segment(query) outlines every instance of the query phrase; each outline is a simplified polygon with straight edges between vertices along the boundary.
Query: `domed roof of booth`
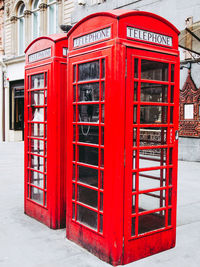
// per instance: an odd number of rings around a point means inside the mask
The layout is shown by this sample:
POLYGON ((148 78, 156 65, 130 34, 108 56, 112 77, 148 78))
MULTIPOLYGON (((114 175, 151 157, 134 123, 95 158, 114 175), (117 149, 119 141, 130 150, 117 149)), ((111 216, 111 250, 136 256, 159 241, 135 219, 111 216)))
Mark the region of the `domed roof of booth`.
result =
POLYGON ((58 33, 54 34, 41 36, 35 39, 29 44, 25 50, 25 54, 29 48, 36 42, 42 39, 47 39, 53 41, 51 42, 56 42, 66 38, 66 33, 58 33))
POLYGON ((75 24, 67 34, 67 36, 71 35, 72 32, 81 24, 85 21, 96 16, 107 16, 112 17, 119 20, 120 19, 125 17, 132 16, 140 15, 152 17, 161 21, 168 25, 173 30, 178 34, 181 32, 174 26, 174 25, 164 18, 156 14, 150 12, 135 10, 115 9, 117 10, 112 10, 100 12, 94 13, 89 15, 85 17, 75 24))

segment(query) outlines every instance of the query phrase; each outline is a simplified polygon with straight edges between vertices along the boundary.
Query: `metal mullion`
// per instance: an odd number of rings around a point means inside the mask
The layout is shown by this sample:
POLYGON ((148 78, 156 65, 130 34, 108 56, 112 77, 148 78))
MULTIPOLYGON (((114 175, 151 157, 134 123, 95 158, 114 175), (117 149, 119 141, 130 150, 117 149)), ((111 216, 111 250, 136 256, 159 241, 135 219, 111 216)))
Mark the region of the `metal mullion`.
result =
POLYGON ((164 148, 168 148, 168 145, 156 145, 158 146, 155 145, 153 146, 140 146, 140 150, 153 149, 164 148))
MULTIPOLYGON (((157 159, 148 157, 148 154, 147 156, 143 155, 145 156, 140 156, 140 159, 150 160, 156 162, 160 162, 160 159, 157 159)), ((162 165, 161 164, 161 166, 162 166, 162 165)))
POLYGON ((162 127, 166 127, 167 129, 168 125, 169 124, 140 124, 140 127, 145 128, 149 127, 150 128, 157 128, 155 127, 159 128, 162 127))
MULTIPOLYGON (((87 80, 81 81, 77 81, 78 86, 79 85, 91 83, 98 83, 100 78, 99 79, 87 80)), ((74 83, 73 82, 73 84, 74 84, 74 83)))
MULTIPOLYGON (((101 123, 97 123, 93 122, 95 123, 91 122, 77 122, 76 124, 78 125, 82 125, 95 126, 99 126, 99 125, 103 126, 106 124, 103 123, 99 124, 101 123)), ((74 122, 73 125, 75 125, 75 124, 74 122)))
POLYGON ((90 147, 99 148, 99 145, 91 143, 75 142, 73 142, 74 145, 85 146, 90 147))
POLYGON ((29 92, 39 91, 46 90, 45 86, 44 88, 42 87, 40 88, 36 88, 28 89, 28 93, 29 92))
POLYGON ((75 203, 78 205, 86 208, 97 213, 98 213, 98 209, 97 209, 93 207, 78 201, 75 203))
POLYGON ((169 85, 170 81, 169 80, 167 81, 154 80, 142 79, 141 78, 141 83, 149 83, 163 85, 169 85))
POLYGON ((140 172, 144 171, 157 170, 161 169, 165 169, 169 166, 170 166, 169 164, 168 166, 166 165, 164 166, 158 166, 152 167, 140 168, 142 169, 138 168, 140 172))
POLYGON ((32 152, 28 152, 29 155, 38 156, 36 157, 41 157, 45 158, 47 156, 44 155, 36 154, 32 152))
POLYGON ((27 136, 28 139, 31 140, 29 139, 33 140, 44 141, 44 138, 42 137, 37 137, 27 136))
POLYGON ((155 209, 146 211, 143 211, 139 213, 139 216, 141 216, 145 215, 150 214, 161 211, 166 211, 166 207, 162 207, 162 208, 155 209))
MULTIPOLYGON (((92 168, 98 170, 99 169, 99 167, 95 165, 92 165, 85 163, 80 162, 76 161, 78 162, 74 161, 72 162, 75 163, 79 166, 87 167, 92 168)), ((102 168, 100 168, 100 169, 104 169, 102 168)))
POLYGON ((141 177, 148 178, 156 180, 160 180, 160 178, 156 177, 155 177, 151 175, 140 174, 141 177))
POLYGON ((30 167, 26 168, 32 171, 34 171, 41 174, 46 174, 46 172, 43 172, 36 169, 34 169, 30 167))
POLYGON ((161 190, 165 190, 168 188, 165 186, 164 187, 160 187, 149 189, 141 190, 140 189, 139 194, 151 193, 152 192, 157 192, 161 190))
POLYGON ((145 106, 169 106, 169 103, 157 102, 140 102, 140 105, 145 106))
POLYGON ((89 105, 90 103, 90 105, 94 104, 98 105, 99 103, 99 101, 79 101, 81 102, 77 102, 75 103, 79 106, 80 105, 89 105))
MULTIPOLYGON (((76 181, 77 185, 90 189, 95 191, 99 191, 97 187, 91 186, 91 185, 80 182, 77 181, 77 183, 76 181)), ((73 183, 75 183, 74 180, 73 183)))
POLYGON ((38 186, 31 183, 29 183, 31 187, 34 187, 44 192, 45 190, 46 192, 46 190, 38 186))
MULTIPOLYGON (((149 193, 145 193, 143 194, 156 198, 160 198, 158 199, 162 198, 158 195, 152 194, 151 192, 149 193)), ((166 198, 162 196, 162 197, 165 201, 166 198)), ((164 206, 159 206, 162 207, 164 206)), ((163 191, 162 189, 161 191, 163 191)))

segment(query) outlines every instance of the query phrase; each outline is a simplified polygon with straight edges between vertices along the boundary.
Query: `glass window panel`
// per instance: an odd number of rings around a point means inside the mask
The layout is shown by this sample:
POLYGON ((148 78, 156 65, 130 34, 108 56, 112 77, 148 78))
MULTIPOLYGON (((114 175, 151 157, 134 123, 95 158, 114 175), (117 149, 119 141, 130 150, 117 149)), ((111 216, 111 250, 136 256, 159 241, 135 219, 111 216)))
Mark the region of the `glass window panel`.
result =
POLYGON ((78 151, 79 149, 78 156, 78 161, 84 163, 98 166, 98 148, 85 146, 78 146, 78 151))
POLYGON ((139 168, 143 168, 154 167, 166 165, 166 154, 167 150, 165 149, 149 149, 145 150, 140 150, 139 159, 139 168))
POLYGON ((74 104, 73 109, 73 122, 76 122, 76 106, 74 104))
POLYGON ((149 128, 140 128, 140 146, 154 146, 158 145, 158 146, 162 145, 166 145, 167 143, 167 128, 162 127, 158 128, 160 127, 152 128, 153 127, 149 128))
POLYGON ((34 122, 43 122, 44 120, 44 108, 32 108, 33 115, 32 120, 34 122))
POLYGON ((84 125, 79 125, 78 128, 78 141, 81 142, 88 143, 99 144, 99 128, 98 126, 84 125))
POLYGON ((153 170, 149 171, 139 172, 139 190, 144 190, 156 188, 163 187, 166 185, 166 170, 162 170, 164 169, 160 170, 153 170))
POLYGON ((138 101, 138 82, 135 82, 134 85, 134 99, 132 100, 137 101, 138 101))
POLYGON ((38 189, 34 187, 31 187, 31 199, 40 204, 43 204, 43 191, 38 189))
POLYGON ((97 213, 82 206, 77 205, 77 220, 82 223, 96 230, 97 230, 97 213))
POLYGON ((103 189, 104 187, 104 172, 102 171, 100 171, 100 188, 103 189))
POLYGON ((72 184, 72 199, 75 200, 75 184, 72 184))
POLYGON ((104 127, 101 127, 101 145, 104 145, 104 127))
POLYGON ((141 62, 141 79, 156 80, 164 81, 168 81, 168 64, 166 63, 159 62, 142 59, 141 62))
POLYGON ((76 176, 76 165, 73 164, 73 174, 72 179, 75 180, 76 176))
POLYGON ((193 119, 194 117, 194 104, 184 104, 184 119, 193 119))
POLYGON ((133 106, 133 123, 136 124, 137 122, 137 106, 133 106))
POLYGON ((174 86, 171 85, 171 91, 170 102, 173 103, 174 103, 174 86))
POLYGON ((137 161, 136 163, 137 155, 137 151, 135 150, 133 150, 133 169, 136 169, 137 167, 137 161))
POLYGON ((47 177, 48 176, 44 175, 44 188, 47 189, 47 177))
POLYGON ((172 211, 170 208, 168 211, 168 226, 171 226, 172 224, 172 211))
POLYGON ((169 168, 169 185, 172 185, 173 172, 171 168, 169 168))
POLYGON ((174 82, 174 64, 172 64, 171 67, 171 81, 174 82))
POLYGON ((91 104, 89 105, 80 105, 78 106, 79 112, 79 119, 78 117, 79 122, 94 122, 98 123, 99 121, 99 105, 91 104))
POLYGON ((102 66, 101 73, 101 78, 105 78, 105 59, 102 59, 102 63, 101 68, 102 66))
POLYGON ((45 104, 47 104, 47 90, 45 90, 45 104))
POLYGON ((100 231, 102 234, 103 230, 103 215, 100 214, 100 231))
POLYGON ((30 171, 30 180, 31 184, 33 184, 39 187, 43 188, 44 178, 44 174, 38 173, 39 172, 30 171))
POLYGON ((132 222, 131 231, 131 236, 135 236, 135 222, 136 218, 132 218, 132 222))
POLYGON ((138 58, 134 59, 134 77, 137 78, 138 78, 138 59, 136 59, 138 58))
POLYGON ((155 230, 165 227, 165 212, 161 213, 157 212, 156 213, 146 214, 148 215, 139 216, 138 227, 138 233, 141 234, 155 230))
POLYGON ((133 128, 133 146, 136 146, 137 134, 137 128, 133 128))
POLYGON ((73 80, 75 83, 76 79, 76 65, 74 65, 73 68, 73 80))
POLYGON ((136 198, 135 194, 133 197, 132 195, 132 214, 136 213, 135 212, 136 202, 135 198, 136 198))
POLYGON ((101 114, 102 112, 101 117, 101 122, 104 123, 105 113, 104 109, 104 105, 101 105, 101 114))
POLYGON ((172 205, 172 189, 169 189, 168 194, 168 205, 172 205))
POLYGON ((44 159, 43 157, 39 157, 37 156, 31 155, 31 162, 30 167, 39 171, 43 172, 44 170, 44 159))
POLYGON ((98 170, 82 166, 78 166, 78 178, 79 182, 80 182, 96 187, 98 187, 98 170))
POLYGON ((103 81, 101 84, 101 101, 104 101, 105 99, 105 84, 103 81))
POLYGON ((38 74, 31 76, 31 88, 33 89, 44 88, 44 73, 40 74, 38 74))
POLYGON ((44 124, 34 123, 32 124, 31 125, 31 136, 38 137, 43 137, 44 135, 44 124))
POLYGON ((88 83, 86 84, 82 84, 78 86, 78 101, 98 101, 99 99, 99 83, 88 83))
POLYGON ((91 80, 95 79, 99 79, 99 60, 95 60, 97 61, 89 62, 81 64, 78 65, 79 81, 91 80))
POLYGON ((93 208, 97 208, 98 202, 98 192, 94 190, 81 186, 78 186, 78 201, 90 206, 95 207, 93 208))
POLYGON ((30 144, 31 148, 30 146, 29 151, 35 154, 44 155, 44 141, 40 140, 36 140, 32 139, 30 140, 30 144))
POLYGON ((73 102, 76 102, 76 86, 73 86, 73 102))
POLYGON ((101 149, 101 157, 100 166, 103 167, 104 167, 104 149, 101 149))
POLYGON ((39 105, 44 105, 44 92, 43 90, 41 91, 32 91, 31 94, 31 104, 32 106, 39 105))
POLYGON ((170 123, 173 123, 173 119, 174 111, 174 107, 170 107, 170 123))
POLYGON ((158 209, 165 206, 165 190, 161 190, 159 191, 155 191, 150 193, 140 194, 139 195, 139 212, 151 210, 158 209))
POLYGON ((167 123, 167 107, 165 106, 150 106, 146 105, 148 106, 141 106, 140 113, 140 123, 143 124, 156 124, 167 123))
POLYGON ((163 85, 151 83, 141 83, 141 101, 146 102, 167 102, 167 95, 168 87, 167 85, 163 85))
POLYGON ((100 196, 100 210, 103 211, 103 193, 101 191, 100 196))
POLYGON ((132 191, 135 191, 136 189, 136 173, 133 173, 132 176, 132 191))
POLYGON ((76 204, 72 203, 72 219, 75 219, 75 205, 76 204))

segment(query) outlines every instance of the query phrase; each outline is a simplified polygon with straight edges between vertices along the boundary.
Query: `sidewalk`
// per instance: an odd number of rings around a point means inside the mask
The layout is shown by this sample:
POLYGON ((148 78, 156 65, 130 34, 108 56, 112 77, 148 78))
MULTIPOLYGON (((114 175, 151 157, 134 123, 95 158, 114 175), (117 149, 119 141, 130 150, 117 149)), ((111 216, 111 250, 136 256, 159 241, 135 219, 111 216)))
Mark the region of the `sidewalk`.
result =
MULTIPOLYGON (((18 143, 0 143, 0 267, 71 267, 110 267, 111 265, 105 263, 85 250, 65 238, 65 229, 61 230, 52 230, 28 216, 24 215, 23 206, 23 177, 23 142, 18 143)), ((182 267, 200 267, 200 163, 179 161, 179 168, 178 193, 177 243, 175 248, 127 265, 127 267, 167 267, 171 266, 182 267)))

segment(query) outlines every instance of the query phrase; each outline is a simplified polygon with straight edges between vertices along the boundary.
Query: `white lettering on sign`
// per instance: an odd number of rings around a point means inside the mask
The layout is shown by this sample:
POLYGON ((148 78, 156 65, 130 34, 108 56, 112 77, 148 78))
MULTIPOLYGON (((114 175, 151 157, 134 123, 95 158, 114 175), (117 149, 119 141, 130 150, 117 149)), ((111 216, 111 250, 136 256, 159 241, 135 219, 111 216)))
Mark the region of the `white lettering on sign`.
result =
POLYGON ((51 57, 51 48, 50 48, 43 50, 30 55, 29 54, 28 60, 29 58, 29 62, 32 62, 43 59, 44 58, 51 57))
POLYGON ((109 28, 102 29, 98 31, 90 33, 90 34, 85 35, 75 38, 73 42, 75 48, 78 47, 89 44, 95 42, 103 40, 111 37, 111 27, 107 27, 109 28))
POLYGON ((127 37, 133 38, 138 40, 147 41, 149 42, 172 47, 172 37, 156 33, 139 29, 131 27, 127 27, 127 37))

